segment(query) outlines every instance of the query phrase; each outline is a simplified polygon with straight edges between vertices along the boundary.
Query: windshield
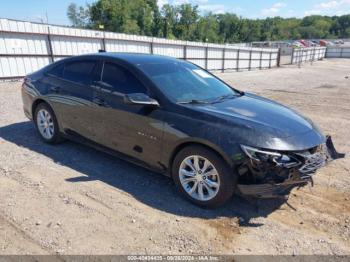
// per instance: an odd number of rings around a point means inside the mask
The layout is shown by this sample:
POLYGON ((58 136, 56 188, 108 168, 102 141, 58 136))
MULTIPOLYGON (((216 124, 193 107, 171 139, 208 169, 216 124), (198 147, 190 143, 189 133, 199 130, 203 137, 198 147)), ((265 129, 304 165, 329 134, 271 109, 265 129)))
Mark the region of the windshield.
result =
POLYGON ((181 61, 175 61, 173 62, 146 64, 140 65, 140 69, 152 80, 165 95, 173 101, 180 103, 193 102, 212 102, 222 98, 238 95, 238 93, 222 82, 207 72, 192 64, 181 61))

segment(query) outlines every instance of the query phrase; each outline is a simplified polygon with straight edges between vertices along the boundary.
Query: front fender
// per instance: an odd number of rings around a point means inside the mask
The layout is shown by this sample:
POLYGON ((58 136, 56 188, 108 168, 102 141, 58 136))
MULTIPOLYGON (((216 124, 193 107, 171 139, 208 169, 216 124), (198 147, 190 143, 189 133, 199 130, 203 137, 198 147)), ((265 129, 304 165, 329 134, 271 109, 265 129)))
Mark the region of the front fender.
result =
POLYGON ((177 152, 187 145, 193 144, 202 145, 211 149, 219 154, 231 167, 235 166, 236 162, 243 158, 244 156, 243 152, 230 131, 230 129, 219 124, 215 124, 204 121, 197 121, 187 117, 182 117, 178 119, 171 117, 171 123, 167 122, 164 127, 164 141, 167 142, 163 144, 162 153, 162 163, 169 169, 173 160, 177 152))
POLYGON ((196 138, 198 137, 192 138, 193 137, 186 139, 185 139, 178 141, 178 142, 173 150, 169 156, 167 161, 169 168, 171 165, 173 160, 178 152, 183 148, 187 146, 194 145, 200 145, 209 148, 214 151, 218 153, 230 167, 234 167, 234 162, 230 152, 226 152, 219 146, 212 142, 201 138, 196 138))

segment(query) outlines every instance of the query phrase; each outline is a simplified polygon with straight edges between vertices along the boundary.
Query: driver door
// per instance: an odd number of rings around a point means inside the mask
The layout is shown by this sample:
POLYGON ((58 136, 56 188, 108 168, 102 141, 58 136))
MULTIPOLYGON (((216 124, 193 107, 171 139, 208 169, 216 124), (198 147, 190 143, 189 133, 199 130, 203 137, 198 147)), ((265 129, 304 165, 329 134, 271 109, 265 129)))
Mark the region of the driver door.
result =
POLYGON ((152 166, 157 167, 161 154, 161 149, 163 129, 163 116, 161 110, 158 108, 141 105, 135 105, 124 103, 124 95, 134 93, 144 93, 149 95, 149 90, 126 68, 114 62, 106 61, 103 62, 101 78, 93 84, 95 85, 93 96, 95 127, 95 139, 98 143, 127 155, 131 156, 147 163, 152 166))

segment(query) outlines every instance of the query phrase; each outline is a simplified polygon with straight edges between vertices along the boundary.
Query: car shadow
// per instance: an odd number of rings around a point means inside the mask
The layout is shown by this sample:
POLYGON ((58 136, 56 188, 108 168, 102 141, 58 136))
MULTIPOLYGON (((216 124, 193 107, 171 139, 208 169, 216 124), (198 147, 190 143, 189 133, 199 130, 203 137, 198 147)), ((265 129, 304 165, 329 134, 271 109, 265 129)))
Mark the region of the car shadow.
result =
POLYGON ((262 224, 250 222, 251 218, 260 217, 265 217, 272 212, 280 207, 286 201, 282 200, 263 200, 249 201, 243 198, 236 196, 224 206, 216 209, 202 209, 190 203, 179 195, 171 179, 143 168, 83 145, 68 141, 58 145, 50 145, 43 143, 37 134, 33 124, 30 122, 22 122, 0 127, 0 137, 5 140, 38 153, 42 154, 51 159, 58 164, 66 166, 82 174, 83 175, 64 180, 70 183, 82 183, 90 181, 98 180, 130 194, 141 202, 153 208, 177 215, 189 217, 207 218, 208 219, 220 217, 235 217, 240 218, 241 225, 255 227, 259 226, 262 224))

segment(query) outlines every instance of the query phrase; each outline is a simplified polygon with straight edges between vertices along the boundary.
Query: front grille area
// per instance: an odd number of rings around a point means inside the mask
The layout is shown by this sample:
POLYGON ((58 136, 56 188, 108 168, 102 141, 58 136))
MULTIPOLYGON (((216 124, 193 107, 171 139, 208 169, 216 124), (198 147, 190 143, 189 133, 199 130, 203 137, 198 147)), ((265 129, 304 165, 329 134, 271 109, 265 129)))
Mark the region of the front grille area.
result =
POLYGON ((322 150, 319 151, 313 154, 302 154, 303 158, 304 156, 305 161, 304 165, 300 168, 299 167, 299 171, 303 174, 311 174, 315 172, 316 172, 316 170, 322 167, 326 164, 326 160, 327 158, 325 152, 322 150))

